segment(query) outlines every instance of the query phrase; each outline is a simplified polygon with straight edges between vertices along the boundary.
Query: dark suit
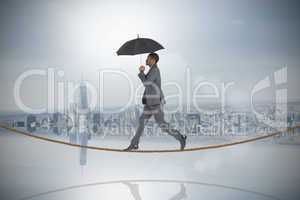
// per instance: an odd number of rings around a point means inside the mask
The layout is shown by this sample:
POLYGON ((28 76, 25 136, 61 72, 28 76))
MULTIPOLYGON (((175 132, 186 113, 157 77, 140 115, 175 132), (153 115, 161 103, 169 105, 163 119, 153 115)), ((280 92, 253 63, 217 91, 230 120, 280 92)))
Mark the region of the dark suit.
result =
POLYGON ((167 132, 168 134, 172 136, 179 141, 182 139, 182 136, 178 130, 172 129, 169 127, 169 123, 167 123, 164 119, 163 105, 166 103, 161 87, 161 82, 160 71, 156 64, 150 68, 149 72, 145 76, 144 72, 140 72, 138 75, 145 87, 145 90, 142 99, 144 106, 143 112, 139 118, 139 124, 135 136, 132 138, 131 143, 133 145, 138 144, 140 137, 143 133, 145 120, 148 120, 153 114, 155 119, 155 120, 159 125, 163 132, 167 132))
POLYGON ((142 72, 139 73, 138 76, 142 82, 145 87, 144 93, 142 99, 143 104, 151 106, 150 105, 166 104, 165 103, 164 95, 161 88, 161 80, 160 71, 156 64, 154 64, 150 69, 146 75, 142 72))

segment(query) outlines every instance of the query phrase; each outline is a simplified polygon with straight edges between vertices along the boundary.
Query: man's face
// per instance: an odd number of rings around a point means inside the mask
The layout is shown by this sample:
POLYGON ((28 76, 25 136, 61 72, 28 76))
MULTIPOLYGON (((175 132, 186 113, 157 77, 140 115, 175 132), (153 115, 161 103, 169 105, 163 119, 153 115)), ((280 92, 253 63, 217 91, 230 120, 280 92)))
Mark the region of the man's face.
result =
POLYGON ((148 55, 147 59, 146 60, 146 65, 150 66, 154 64, 155 63, 155 59, 148 55))

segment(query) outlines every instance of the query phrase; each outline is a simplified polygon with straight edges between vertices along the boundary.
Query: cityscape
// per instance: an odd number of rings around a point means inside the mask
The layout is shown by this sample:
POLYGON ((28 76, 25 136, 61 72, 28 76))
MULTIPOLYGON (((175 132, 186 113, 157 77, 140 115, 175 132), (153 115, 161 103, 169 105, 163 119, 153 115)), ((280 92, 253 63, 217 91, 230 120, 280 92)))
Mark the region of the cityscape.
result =
MULTIPOLYGON (((110 113, 91 111, 88 104, 88 100, 87 89, 84 84, 80 85, 79 101, 70 105, 68 109, 64 112, 37 114, 21 114, 2 120, 6 124, 13 127, 24 129, 30 133, 41 133, 44 131, 60 136, 70 136, 70 142, 76 141, 77 134, 85 132, 90 140, 92 137, 117 136, 131 136, 137 127, 138 123, 138 119, 142 111, 141 105, 135 105, 130 107, 124 111, 116 113, 110 113)), ((276 129, 276 127, 272 127, 265 123, 263 123, 264 119, 272 120, 276 120, 276 104, 258 104, 257 109, 263 117, 263 119, 259 118, 250 110, 246 108, 234 108, 227 106, 223 112, 216 106, 211 106, 210 113, 197 112, 197 108, 188 112, 182 111, 183 112, 176 111, 165 115, 166 121, 169 121, 171 127, 180 130, 183 134, 191 136, 245 136, 257 133, 266 133, 276 129)), ((292 127, 300 123, 300 102, 296 103, 288 103, 288 111, 286 117, 286 127, 292 127)), ((153 117, 146 122, 144 136, 164 136, 153 117)))

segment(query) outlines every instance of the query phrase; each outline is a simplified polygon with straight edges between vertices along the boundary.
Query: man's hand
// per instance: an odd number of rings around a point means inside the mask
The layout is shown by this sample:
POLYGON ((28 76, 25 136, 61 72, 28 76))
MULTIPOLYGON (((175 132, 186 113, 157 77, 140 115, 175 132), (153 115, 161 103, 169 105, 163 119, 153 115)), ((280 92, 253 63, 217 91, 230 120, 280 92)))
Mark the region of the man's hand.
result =
POLYGON ((144 64, 143 66, 142 64, 139 68, 140 73, 141 72, 144 72, 145 68, 144 64))

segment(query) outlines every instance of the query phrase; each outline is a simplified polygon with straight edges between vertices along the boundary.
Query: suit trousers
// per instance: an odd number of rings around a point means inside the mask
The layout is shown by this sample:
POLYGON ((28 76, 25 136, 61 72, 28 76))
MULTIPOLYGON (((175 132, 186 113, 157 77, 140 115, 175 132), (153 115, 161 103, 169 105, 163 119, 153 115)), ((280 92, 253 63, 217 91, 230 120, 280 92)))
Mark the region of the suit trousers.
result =
POLYGON ((153 114, 154 117, 157 124, 158 122, 158 124, 162 131, 167 133, 172 136, 179 141, 182 139, 182 135, 179 131, 175 129, 171 129, 169 123, 166 122, 164 118, 163 105, 164 104, 154 105, 147 105, 145 104, 143 109, 143 113, 140 115, 139 120, 138 127, 134 136, 131 140, 131 145, 134 145, 139 143, 140 138, 143 133, 145 124, 145 120, 146 120, 150 119, 153 114))

